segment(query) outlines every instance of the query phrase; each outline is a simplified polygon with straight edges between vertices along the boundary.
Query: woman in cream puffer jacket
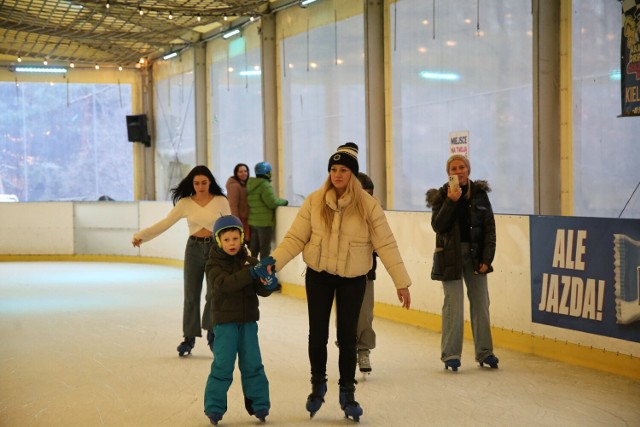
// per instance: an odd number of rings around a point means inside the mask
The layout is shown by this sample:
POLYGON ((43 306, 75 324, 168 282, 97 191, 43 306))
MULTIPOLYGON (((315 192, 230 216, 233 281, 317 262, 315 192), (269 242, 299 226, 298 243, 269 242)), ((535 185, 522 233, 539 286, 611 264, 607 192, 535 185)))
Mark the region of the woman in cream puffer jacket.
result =
POLYGON ((312 417, 322 404, 327 388, 326 370, 329 321, 334 299, 336 300, 337 336, 339 349, 340 393, 339 403, 347 416, 357 420, 363 411, 354 397, 356 361, 357 323, 366 285, 366 274, 371 269, 374 249, 384 265, 396 286, 398 297, 405 309, 410 307, 410 279, 403 262, 394 237, 379 202, 363 189, 358 179, 357 146, 351 142, 339 147, 329 161, 329 176, 322 187, 307 197, 283 240, 271 255, 278 271, 301 252, 307 267, 305 281, 308 305, 309 325, 309 355, 311 366, 312 391, 307 400, 307 408, 312 417))

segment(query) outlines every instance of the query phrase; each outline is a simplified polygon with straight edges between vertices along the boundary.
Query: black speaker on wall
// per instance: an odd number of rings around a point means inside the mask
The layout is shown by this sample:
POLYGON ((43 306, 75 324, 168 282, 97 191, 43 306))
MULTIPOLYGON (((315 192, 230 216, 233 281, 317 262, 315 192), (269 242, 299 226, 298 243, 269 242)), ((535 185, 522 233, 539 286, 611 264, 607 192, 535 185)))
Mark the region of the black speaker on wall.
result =
POLYGON ((140 115, 127 115, 126 118, 128 138, 129 142, 139 142, 143 144, 148 147, 151 145, 151 141, 147 126, 147 116, 144 114, 140 115))

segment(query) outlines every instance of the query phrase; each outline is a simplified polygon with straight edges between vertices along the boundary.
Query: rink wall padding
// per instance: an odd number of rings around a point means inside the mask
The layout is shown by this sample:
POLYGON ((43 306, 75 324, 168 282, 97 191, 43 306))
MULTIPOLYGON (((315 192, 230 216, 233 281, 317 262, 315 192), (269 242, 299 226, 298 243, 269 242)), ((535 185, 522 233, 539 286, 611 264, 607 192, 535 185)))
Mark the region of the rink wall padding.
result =
MULTIPOLYGON (((145 202, 62 202, 40 203, 0 203, 0 261, 81 261, 134 262, 181 265, 188 231, 186 221, 179 222, 157 238, 135 249, 131 244, 131 237, 138 230, 154 223, 165 216, 172 206, 170 202, 145 202)), ((530 243, 530 216, 496 215, 497 249, 493 272, 489 277, 494 345, 634 378, 640 380, 640 343, 551 326, 532 322, 530 243)), ((412 309, 406 310, 400 307, 394 287, 382 264, 378 264, 375 286, 376 316, 440 332, 440 314, 443 296, 441 283, 430 280, 432 253, 436 237, 430 226, 430 212, 411 212, 387 211, 386 215, 398 243, 402 257, 413 282, 411 289, 412 309)), ((299 255, 278 273, 285 294, 305 298, 304 281, 305 265, 299 255)), ((282 239, 298 211, 297 207, 282 207, 277 210, 276 242, 282 239)), ((466 305, 465 313, 466 325, 465 336, 471 338, 466 305)))

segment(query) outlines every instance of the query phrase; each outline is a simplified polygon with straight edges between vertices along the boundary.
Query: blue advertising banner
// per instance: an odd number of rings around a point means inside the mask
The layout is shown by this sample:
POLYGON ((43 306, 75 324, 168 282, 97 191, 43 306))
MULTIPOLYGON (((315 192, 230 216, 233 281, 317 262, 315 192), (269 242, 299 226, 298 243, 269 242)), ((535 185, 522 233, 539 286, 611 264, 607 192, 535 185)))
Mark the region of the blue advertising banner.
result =
POLYGON ((629 116, 640 116, 640 0, 621 0, 622 12, 621 56, 621 83, 622 117, 629 116))
POLYGON ((532 216, 530 221, 531 251, 531 274, 532 322, 637 342, 640 342, 640 220, 567 217, 532 216))

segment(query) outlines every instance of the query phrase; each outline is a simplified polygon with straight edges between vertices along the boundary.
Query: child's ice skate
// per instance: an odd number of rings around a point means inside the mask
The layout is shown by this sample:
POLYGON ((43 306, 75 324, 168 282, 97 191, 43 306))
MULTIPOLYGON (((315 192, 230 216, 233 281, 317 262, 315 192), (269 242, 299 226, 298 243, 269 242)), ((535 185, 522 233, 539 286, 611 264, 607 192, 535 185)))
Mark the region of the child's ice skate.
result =
POLYGON ((223 415, 218 413, 213 413, 211 414, 207 414, 208 417, 212 425, 218 425, 218 422, 222 419, 223 415))
POLYGON ((255 416, 262 422, 266 422, 266 418, 269 414, 269 411, 267 410, 259 410, 255 412, 255 416))

